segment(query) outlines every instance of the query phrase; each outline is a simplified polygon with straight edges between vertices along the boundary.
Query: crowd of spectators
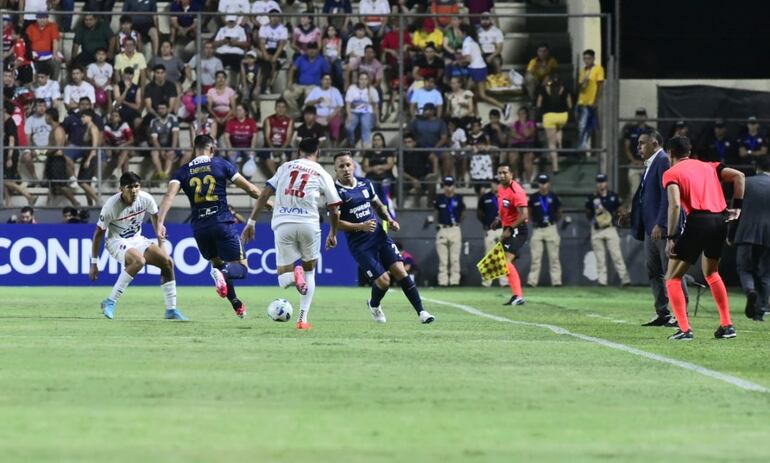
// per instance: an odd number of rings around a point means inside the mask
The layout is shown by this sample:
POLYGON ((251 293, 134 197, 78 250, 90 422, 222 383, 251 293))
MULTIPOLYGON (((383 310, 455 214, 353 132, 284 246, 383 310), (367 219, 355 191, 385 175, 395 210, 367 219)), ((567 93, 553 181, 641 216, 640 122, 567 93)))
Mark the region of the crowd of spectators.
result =
MULTIPOLYGON (((53 194, 64 196, 77 208, 76 191, 82 190, 90 206, 98 202, 93 184, 100 175, 107 180, 126 170, 132 157, 147 157, 153 178, 164 181, 176 166, 190 159, 189 139, 201 133, 218 138, 223 154, 247 174, 259 167, 268 176, 291 155, 291 149, 302 137, 318 137, 326 148, 354 148, 363 174, 379 181, 393 181, 398 143, 406 148, 403 170, 411 194, 434 191, 439 178, 455 175, 459 186, 481 185, 491 180, 499 163, 511 163, 515 178, 531 184, 538 173, 536 121, 542 116, 551 161, 545 170, 557 175, 562 129, 573 106, 571 95, 559 81, 558 64, 542 43, 522 79, 531 102, 515 109, 490 88, 493 76, 508 72, 503 69, 504 32, 498 27, 492 0, 448 0, 414 1, 362 0, 354 7, 349 0, 326 0, 318 11, 308 2, 305 16, 283 16, 284 4, 271 0, 172 0, 168 34, 162 34, 158 19, 156 0, 125 0, 114 31, 108 16, 83 13, 74 25, 70 15, 48 16, 49 1, 5 0, 17 5, 21 14, 3 17, 4 89, 6 132, 14 134, 6 145, 20 148, 6 150, 6 192, 35 198, 23 187, 49 185, 53 194), (203 18, 202 48, 185 54, 185 45, 198 38, 198 11, 220 12, 203 18), (404 124, 408 133, 403 140, 388 141, 384 134, 397 123, 404 124), (69 58, 65 63, 62 33, 74 32, 69 58), (401 22, 391 13, 431 13, 435 16, 408 16, 401 22), (274 112, 264 115, 262 100, 274 100, 274 112), (37 178, 34 162, 45 163, 43 178, 37 178), (480 113, 480 102, 489 109, 480 113)), ((603 77, 601 66, 593 64, 594 53, 587 49, 576 104, 582 146, 588 148, 603 77)), ((83 11, 113 11, 114 1, 87 0, 83 11)), ((58 0, 53 6, 71 12, 73 1, 58 0)))

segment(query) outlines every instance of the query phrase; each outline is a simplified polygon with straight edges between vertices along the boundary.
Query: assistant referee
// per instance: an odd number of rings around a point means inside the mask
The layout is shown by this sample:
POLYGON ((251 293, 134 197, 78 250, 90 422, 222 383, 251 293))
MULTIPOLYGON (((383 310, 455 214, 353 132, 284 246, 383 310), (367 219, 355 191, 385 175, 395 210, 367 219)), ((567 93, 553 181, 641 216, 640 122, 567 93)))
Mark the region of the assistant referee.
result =
POLYGON ((668 196, 668 237, 666 245, 666 252, 669 258, 666 277, 666 285, 670 302, 678 322, 679 330, 668 339, 673 340, 693 340, 693 334, 688 321, 686 303, 680 280, 702 252, 702 269, 718 308, 720 325, 715 334, 715 338, 735 338, 736 332, 731 322, 727 292, 718 271, 719 261, 727 235, 727 222, 737 220, 740 215, 744 195, 745 179, 741 172, 727 167, 720 163, 709 163, 690 159, 691 143, 687 137, 677 136, 668 141, 668 150, 672 167, 663 174, 662 182, 668 196), (727 209, 721 181, 733 183, 733 209, 727 209), (678 228, 681 207, 686 215, 683 231, 678 228))

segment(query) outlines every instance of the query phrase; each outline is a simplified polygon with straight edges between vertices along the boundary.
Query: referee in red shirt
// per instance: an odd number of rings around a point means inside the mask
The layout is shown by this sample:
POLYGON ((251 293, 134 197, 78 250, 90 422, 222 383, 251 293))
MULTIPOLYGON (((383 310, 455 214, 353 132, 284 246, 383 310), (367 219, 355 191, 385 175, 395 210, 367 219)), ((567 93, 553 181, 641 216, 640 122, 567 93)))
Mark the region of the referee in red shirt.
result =
POLYGON ((730 319, 728 296, 723 282, 718 272, 719 260, 727 235, 727 222, 737 220, 740 215, 743 200, 745 181, 743 173, 719 163, 709 163, 690 159, 691 143, 687 137, 677 136, 668 141, 668 150, 672 167, 663 174, 662 182, 668 197, 668 239, 666 245, 666 252, 669 258, 666 276, 666 285, 670 301, 678 322, 679 330, 668 339, 673 340, 693 340, 693 334, 688 321, 685 299, 680 280, 703 253, 702 270, 717 305, 721 323, 715 334, 715 338, 735 338, 736 332, 730 319), (733 209, 727 209, 721 181, 733 183, 733 209), (684 229, 680 230, 678 226, 681 207, 686 215, 684 229))
POLYGON ((499 183, 498 192, 498 202, 499 216, 489 227, 496 230, 502 223, 503 229, 501 239, 505 252, 509 272, 507 277, 512 294, 511 299, 503 305, 523 305, 525 301, 519 275, 513 263, 528 237, 528 203, 526 193, 520 185, 515 181, 509 165, 501 164, 497 171, 499 183))

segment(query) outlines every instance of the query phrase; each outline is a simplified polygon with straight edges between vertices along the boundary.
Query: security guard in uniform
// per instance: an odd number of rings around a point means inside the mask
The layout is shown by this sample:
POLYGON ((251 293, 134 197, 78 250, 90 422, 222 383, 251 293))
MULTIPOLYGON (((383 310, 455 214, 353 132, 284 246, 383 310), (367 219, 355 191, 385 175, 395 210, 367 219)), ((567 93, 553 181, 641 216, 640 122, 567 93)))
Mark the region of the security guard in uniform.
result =
MULTIPOLYGON (((481 223, 484 230, 484 237, 485 255, 499 242, 502 234, 502 228, 494 229, 490 228, 492 224, 498 216, 498 201, 496 193, 498 188, 498 182, 492 181, 489 187, 483 189, 478 199, 477 208, 477 218, 481 223)), ((508 286, 507 278, 503 276, 498 279, 500 286, 508 286)), ((482 286, 489 287, 493 284, 491 280, 482 280, 482 286)))
POLYGON ((550 177, 546 174, 541 174, 537 177, 538 191, 530 196, 528 205, 530 222, 535 227, 530 242, 532 259, 527 284, 534 287, 538 285, 544 246, 547 250, 550 267, 551 285, 556 286, 562 285, 560 258, 559 259, 560 237, 555 224, 561 219, 561 202, 559 197, 550 190, 550 177))
POLYGON ((434 202, 437 218, 437 227, 436 246, 439 259, 438 286, 445 286, 450 285, 454 286, 459 285, 461 276, 460 257, 462 245, 462 234, 460 226, 465 208, 462 197, 455 192, 455 178, 448 176, 442 180, 443 193, 436 198, 434 202))
POLYGON ((608 178, 606 174, 601 173, 596 175, 596 193, 589 197, 585 205, 588 217, 591 221, 592 226, 591 235, 591 243, 596 259, 596 267, 599 286, 607 286, 606 252, 609 253, 623 286, 628 286, 630 281, 626 266, 620 248, 620 239, 615 225, 617 211, 622 202, 618 194, 608 189, 608 178))

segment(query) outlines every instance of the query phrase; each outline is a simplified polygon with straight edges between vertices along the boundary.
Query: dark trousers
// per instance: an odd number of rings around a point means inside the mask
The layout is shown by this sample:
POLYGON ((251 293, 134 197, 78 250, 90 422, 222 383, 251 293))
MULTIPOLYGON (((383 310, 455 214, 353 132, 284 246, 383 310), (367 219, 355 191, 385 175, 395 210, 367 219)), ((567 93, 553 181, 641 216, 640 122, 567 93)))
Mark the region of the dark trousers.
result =
MULTIPOLYGON (((651 290, 654 298, 654 305, 656 312, 659 316, 665 316, 670 314, 669 303, 665 281, 665 277, 668 261, 665 251, 666 240, 653 240, 649 235, 645 235, 644 244, 646 267, 651 290)), ((682 281, 682 287, 686 298, 688 298, 688 290, 684 278, 682 281)))
POLYGON ((770 296, 770 247, 750 244, 739 244, 737 247, 737 268, 741 285, 745 293, 757 292, 758 296, 758 307, 768 309, 768 299, 770 296))

